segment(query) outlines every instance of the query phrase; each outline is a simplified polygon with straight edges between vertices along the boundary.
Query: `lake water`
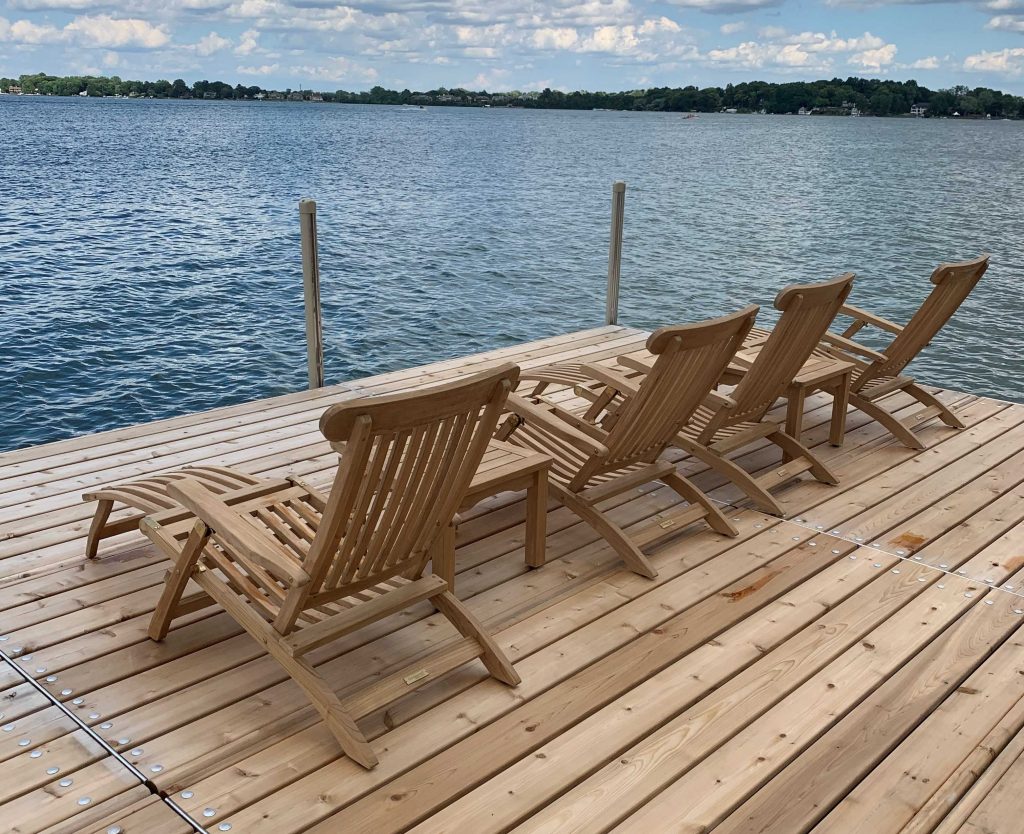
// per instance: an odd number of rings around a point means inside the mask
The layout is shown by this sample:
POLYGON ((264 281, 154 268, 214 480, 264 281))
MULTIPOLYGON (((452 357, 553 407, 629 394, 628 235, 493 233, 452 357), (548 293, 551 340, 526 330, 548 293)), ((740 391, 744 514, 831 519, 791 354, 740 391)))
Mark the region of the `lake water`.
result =
POLYGON ((712 316, 757 300, 768 323, 774 294, 783 284, 857 272, 853 301, 902 322, 918 307, 936 263, 991 252, 993 266, 958 316, 912 368, 921 380, 976 393, 1024 401, 1021 284, 1024 274, 1024 123, 917 120, 653 114, 204 102, 0 97, 0 450, 298 390, 307 378, 296 201, 305 196, 318 199, 327 380, 334 382, 603 323, 610 183, 628 181, 620 320, 644 328, 712 316))

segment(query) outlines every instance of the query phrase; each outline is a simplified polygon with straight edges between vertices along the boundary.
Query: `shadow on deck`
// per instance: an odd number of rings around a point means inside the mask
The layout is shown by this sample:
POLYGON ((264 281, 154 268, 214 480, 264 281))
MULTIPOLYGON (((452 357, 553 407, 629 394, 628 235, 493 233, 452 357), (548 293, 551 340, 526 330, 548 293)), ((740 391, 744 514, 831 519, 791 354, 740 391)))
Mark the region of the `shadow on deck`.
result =
MULTIPOLYGON (((81 559, 91 509, 79 497, 89 487, 203 461, 234 465, 257 474, 298 474, 314 482, 328 477, 334 459, 315 431, 320 411, 343 395, 415 387, 506 357, 527 365, 574 357, 609 358, 642 344, 645 334, 623 328, 602 328, 338 386, 0 455, 0 817, 12 832, 166 834, 195 830, 176 808, 210 832, 468 831, 917 832, 1018 832, 1024 804, 1024 641, 1024 407, 951 392, 938 394, 969 426, 964 432, 929 424, 924 453, 905 449, 859 412, 851 412, 844 447, 828 446, 829 397, 809 399, 804 435, 842 478, 838 488, 803 479, 777 494, 793 515, 787 522, 750 509, 738 492, 688 458, 681 469, 728 508, 742 535, 728 540, 696 524, 651 552, 660 576, 653 581, 628 573, 591 529, 555 505, 548 513, 548 564, 536 571, 525 568, 522 494, 500 494, 466 513, 459 534, 457 590, 514 660, 524 683, 512 691, 471 664, 361 721, 382 762, 368 772, 344 758, 297 687, 225 614, 211 608, 180 619, 163 645, 144 636, 167 566, 136 534, 109 540, 95 563, 81 559)), ((316 663, 341 692, 393 671, 456 636, 425 603, 318 650, 316 663)), ((670 490, 653 484, 619 498, 611 516, 629 529, 655 525, 677 502, 670 490)), ((761 446, 743 456, 751 471, 777 465, 774 451, 761 446)))

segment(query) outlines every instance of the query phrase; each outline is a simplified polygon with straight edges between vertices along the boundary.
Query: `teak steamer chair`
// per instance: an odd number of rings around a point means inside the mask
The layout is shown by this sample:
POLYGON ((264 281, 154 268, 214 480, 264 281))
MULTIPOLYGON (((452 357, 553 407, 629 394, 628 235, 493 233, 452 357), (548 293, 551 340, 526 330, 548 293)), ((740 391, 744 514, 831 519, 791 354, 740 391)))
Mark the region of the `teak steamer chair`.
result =
POLYGON ((423 574, 428 559, 448 564, 454 553, 453 520, 520 374, 516 365, 508 364, 461 380, 418 392, 354 400, 328 409, 320 420, 320 430, 331 444, 345 444, 329 496, 296 481, 249 487, 217 495, 198 480, 184 478, 168 483, 168 493, 181 507, 142 519, 142 530, 174 564, 151 621, 149 637, 162 641, 175 617, 217 603, 279 662, 306 694, 346 754, 364 767, 374 767, 377 758, 355 721, 420 686, 478 657, 493 677, 509 685, 519 684, 519 675, 491 637, 436 573, 423 574), (308 652, 423 600, 429 600, 463 637, 410 666, 340 698, 307 657, 308 652), (202 592, 184 595, 190 579, 202 592))

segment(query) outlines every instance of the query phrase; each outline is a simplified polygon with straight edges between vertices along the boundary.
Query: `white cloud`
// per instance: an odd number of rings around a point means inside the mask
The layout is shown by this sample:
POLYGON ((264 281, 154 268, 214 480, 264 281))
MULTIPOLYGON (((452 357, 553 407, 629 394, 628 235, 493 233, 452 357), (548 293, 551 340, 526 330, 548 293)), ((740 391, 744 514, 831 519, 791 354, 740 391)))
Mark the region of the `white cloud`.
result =
POLYGON ((258 30, 250 29, 243 32, 237 45, 234 50, 235 54, 242 55, 248 55, 258 49, 258 39, 260 34, 258 30))
POLYGON ((215 31, 211 31, 210 33, 199 40, 193 47, 198 55, 206 57, 212 55, 225 49, 231 45, 231 41, 221 36, 215 31))
POLYGON ((267 64, 259 66, 238 66, 237 71, 241 74, 263 76, 272 75, 278 72, 280 68, 279 64, 275 63, 273 64, 267 64))
POLYGON ((669 0, 671 5, 695 9, 712 14, 725 14, 780 6, 785 0, 669 0))
POLYGON ((568 50, 576 46, 580 39, 577 30, 571 27, 543 27, 531 32, 530 41, 534 47, 540 49, 568 50))
POLYGON ((892 44, 886 44, 877 48, 869 49, 855 53, 847 60, 849 64, 860 67, 863 71, 874 74, 880 73, 886 67, 893 63, 897 52, 897 47, 892 44))
POLYGON ((134 18, 117 19, 107 15, 79 16, 64 27, 64 32, 83 45, 110 48, 137 48, 154 49, 168 44, 169 36, 161 25, 154 25, 145 20, 134 18))
POLYGON ((17 44, 34 45, 57 42, 63 40, 64 34, 61 30, 49 25, 38 25, 27 20, 9 21, 5 18, 0 17, 0 42, 9 42, 17 44))
POLYGON ((996 30, 1024 33, 1024 17, 1012 15, 999 15, 990 19, 986 25, 986 28, 996 30))
POLYGON ((967 57, 964 61, 964 69, 968 71, 985 72, 992 72, 1015 76, 1024 73, 1024 48, 1008 48, 997 51, 984 51, 967 57))
POLYGON ((110 51, 104 52, 103 61, 104 66, 111 68, 118 66, 120 63, 120 57, 117 52, 110 51))
POLYGON ((723 34, 728 35, 735 34, 746 29, 746 23, 742 21, 735 21, 723 24, 719 27, 719 31, 723 34))
POLYGON ((351 84, 375 81, 378 77, 378 73, 374 68, 361 65, 345 57, 334 57, 310 66, 298 66, 290 68, 290 72, 295 73, 306 79, 351 84))
POLYGON ((825 72, 833 71, 833 55, 849 54, 848 62, 867 71, 878 72, 893 61, 897 50, 895 46, 868 32, 858 37, 840 38, 835 31, 830 33, 812 32, 790 33, 781 27, 764 27, 759 32, 760 40, 749 40, 732 47, 708 50, 704 57, 705 61, 714 65, 746 69, 761 69, 768 68, 825 72))
POLYGON ((929 56, 929 57, 918 59, 911 63, 907 68, 919 70, 932 70, 939 69, 941 64, 939 58, 936 56, 929 56))

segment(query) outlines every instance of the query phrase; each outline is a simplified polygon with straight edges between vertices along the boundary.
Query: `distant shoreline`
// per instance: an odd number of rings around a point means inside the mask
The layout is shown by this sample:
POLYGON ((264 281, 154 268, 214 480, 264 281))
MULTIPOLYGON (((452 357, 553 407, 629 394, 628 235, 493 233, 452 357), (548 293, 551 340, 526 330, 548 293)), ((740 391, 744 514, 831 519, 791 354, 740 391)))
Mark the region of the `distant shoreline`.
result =
POLYGON ((1024 98, 992 89, 960 86, 934 91, 912 82, 857 78, 782 83, 755 81, 716 87, 659 87, 613 93, 578 91, 567 93, 556 90, 491 92, 442 87, 430 91, 390 90, 377 86, 364 92, 266 89, 262 87, 203 80, 188 84, 182 79, 150 81, 123 80, 117 76, 55 76, 40 73, 20 75, 17 79, 0 77, 0 92, 17 95, 275 101, 397 105, 417 108, 429 106, 455 106, 459 107, 677 112, 682 113, 741 113, 850 116, 855 115, 1011 119, 1024 119, 1024 98))
MULTIPOLYGON (((110 95, 81 97, 96 100, 157 101, 185 101, 197 103, 230 104, 242 104, 307 105, 312 104, 370 106, 390 107, 405 109, 446 108, 461 109, 505 109, 566 112, 604 112, 673 115, 687 115, 687 111, 620 109, 600 108, 546 107, 527 107, 513 104, 501 105, 438 103, 418 107, 384 102, 323 101, 311 103, 307 98, 301 101, 238 99, 215 99, 177 98, 154 96, 135 96, 110 95)), ((909 113, 897 113, 882 115, 867 113, 856 114, 812 111, 806 113, 782 112, 764 113, 752 110, 723 109, 715 111, 688 111, 695 115, 786 116, 797 117, 807 115, 822 117, 862 116, 870 118, 916 120, 920 118, 954 121, 1024 121, 1024 116, 1014 116, 996 117, 980 114, 949 116, 942 115, 918 117, 909 113)), ((0 99, 9 97, 28 98, 80 98, 76 95, 41 94, 35 93, 10 94, 0 91, 0 99)))

